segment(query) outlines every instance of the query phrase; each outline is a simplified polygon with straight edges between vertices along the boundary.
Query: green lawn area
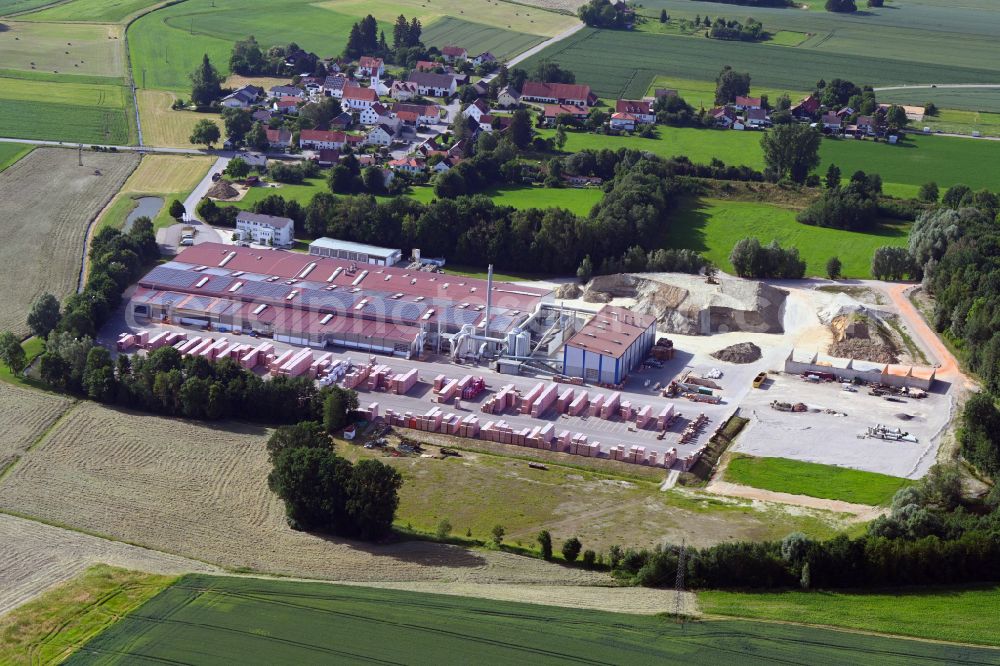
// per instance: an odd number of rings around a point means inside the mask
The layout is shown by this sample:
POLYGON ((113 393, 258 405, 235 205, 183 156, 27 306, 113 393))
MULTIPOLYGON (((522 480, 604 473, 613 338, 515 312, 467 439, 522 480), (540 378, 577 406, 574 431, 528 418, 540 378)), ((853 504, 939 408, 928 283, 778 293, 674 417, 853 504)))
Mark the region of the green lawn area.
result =
MULTIPOLYGON (((715 97, 716 85, 713 80, 699 80, 683 79, 671 76, 656 76, 650 83, 645 95, 653 96, 655 89, 660 88, 676 89, 682 98, 697 110, 702 106, 708 110, 715 105, 715 97)), ((807 94, 800 89, 769 88, 753 85, 751 93, 755 96, 767 95, 770 103, 774 105, 782 94, 788 94, 794 103, 807 94)))
POLYGON ((154 596, 174 581, 173 577, 124 570, 104 565, 96 565, 77 578, 49 590, 36 599, 0 617, 0 664, 59 664, 83 644, 154 596))
MULTIPOLYGON (((864 631, 911 636, 925 639, 1000 646, 1000 627, 997 622, 1000 612, 1000 588, 963 588, 931 587, 866 593, 844 592, 814 592, 792 591, 772 593, 752 593, 713 591, 698 592, 698 600, 703 612, 709 614, 834 626, 864 631)), ((1000 659, 999 655, 989 661, 1000 659)))
POLYGON ((844 277, 869 278, 871 257, 875 249, 883 245, 905 246, 908 241, 909 224, 905 223, 884 223, 871 233, 855 232, 804 225, 795 220, 797 211, 764 203, 727 201, 714 199, 684 201, 676 215, 671 217, 671 225, 664 242, 667 247, 686 248, 697 250, 726 272, 733 269, 728 257, 736 242, 746 237, 757 237, 763 245, 777 239, 783 247, 798 247, 801 256, 807 263, 807 275, 824 276, 826 260, 835 254, 842 260, 844 277))
MULTIPOLYGON (((943 188, 962 182, 974 188, 997 188, 996 173, 1000 172, 1000 142, 911 134, 906 140, 896 145, 849 139, 824 139, 820 149, 821 163, 816 172, 823 174, 830 163, 836 163, 847 176, 857 170, 879 173, 883 177, 885 194, 903 197, 914 197, 921 184, 934 179, 943 188)), ((759 133, 727 130, 683 128, 661 126, 657 128, 658 137, 649 139, 636 136, 608 136, 579 131, 568 132, 564 152, 575 152, 585 149, 617 149, 623 147, 646 151, 665 157, 686 155, 695 163, 708 163, 713 157, 732 165, 745 165, 759 170, 764 166, 759 133)), ((554 130, 542 130, 540 134, 546 137, 554 135, 554 130)))
MULTIPOLYGON (((306 49, 325 56, 341 52, 351 27, 357 21, 356 17, 299 0, 275 0, 254 6, 253 11, 247 11, 245 0, 188 0, 142 16, 127 29, 135 81, 141 87, 172 90, 187 98, 190 94, 189 75, 206 53, 221 73, 226 74, 233 43, 253 34, 264 49, 293 42, 306 49)), ((392 24, 383 23, 379 25, 391 39, 392 24)))
POLYGON ((918 660, 956 661, 962 659, 984 662, 994 653, 983 650, 821 629, 738 620, 725 620, 677 624, 664 618, 383 589, 278 580, 187 575, 102 633, 69 659, 68 664, 117 664, 137 661, 204 664, 253 663, 319 664, 336 662, 429 663, 443 660, 450 663, 539 664, 575 662, 645 664, 663 663, 716 664, 739 660, 745 663, 857 663, 878 653, 878 664, 911 664, 918 660))
MULTIPOLYGON (((490 197, 496 204, 521 209, 558 207, 567 209, 580 216, 587 216, 591 209, 603 196, 603 191, 598 188, 546 188, 538 186, 505 186, 484 191, 482 194, 490 197)), ((407 195, 425 204, 435 199, 433 188, 427 185, 426 187, 413 187, 407 195)))
POLYGON ((103 23, 114 23, 121 22, 136 13, 160 3, 164 0, 72 0, 31 13, 24 18, 34 21, 73 21, 103 23))
POLYGON ((913 482, 901 478, 869 472, 781 458, 757 457, 735 454, 729 462, 725 475, 726 480, 735 483, 768 490, 871 505, 882 505, 888 503, 896 491, 913 482))
POLYGON ((31 151, 34 146, 14 143, 0 143, 0 172, 1 172, 12 165, 31 151))
MULTIPOLYGON (((25 352, 28 366, 40 355, 44 352, 45 342, 40 338, 32 337, 21 343, 25 352)), ((13 384, 19 384, 25 386, 35 385, 32 381, 21 376, 15 376, 4 363, 0 363, 0 381, 13 384)))
POLYGON ((61 82, 54 85, 47 81, 18 78, 0 78, 0 136, 29 139, 42 139, 73 142, 127 144, 135 137, 134 119, 131 113, 131 98, 126 96, 126 89, 119 85, 98 85, 61 82))

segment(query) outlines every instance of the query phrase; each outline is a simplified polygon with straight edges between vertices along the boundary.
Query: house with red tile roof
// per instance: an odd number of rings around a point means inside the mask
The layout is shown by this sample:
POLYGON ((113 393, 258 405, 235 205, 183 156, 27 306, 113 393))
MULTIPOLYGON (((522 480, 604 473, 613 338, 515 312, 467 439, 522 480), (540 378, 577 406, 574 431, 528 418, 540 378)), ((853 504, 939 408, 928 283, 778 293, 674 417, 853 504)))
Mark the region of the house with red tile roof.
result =
POLYGON ((342 99, 346 106, 353 109, 360 110, 368 108, 378 102, 378 97, 375 91, 370 88, 359 87, 355 88, 344 88, 342 99))
POLYGON ((520 96, 521 101, 555 104, 567 104, 581 106, 592 106, 597 99, 588 85, 538 82, 526 81, 522 88, 520 96))
POLYGON ((656 115, 652 108, 652 103, 644 100, 616 100, 616 113, 628 114, 633 116, 637 122, 641 123, 652 124, 656 122, 656 115))

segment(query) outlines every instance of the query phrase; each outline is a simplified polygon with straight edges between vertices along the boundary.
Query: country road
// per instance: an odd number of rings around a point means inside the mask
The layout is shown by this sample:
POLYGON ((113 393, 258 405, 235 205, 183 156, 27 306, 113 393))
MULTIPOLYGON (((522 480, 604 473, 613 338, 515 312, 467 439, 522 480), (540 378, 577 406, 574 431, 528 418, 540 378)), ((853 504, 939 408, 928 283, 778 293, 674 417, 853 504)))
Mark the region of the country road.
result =
MULTIPOLYGON (((586 26, 582 22, 560 33, 512 58, 505 63, 508 68, 513 67, 526 59, 559 42, 573 35, 586 26)), ((484 81, 488 82, 493 80, 497 75, 497 71, 483 78, 484 81)))
POLYGON ((895 86, 877 87, 872 88, 877 92, 882 91, 915 89, 943 89, 952 88, 973 89, 980 88, 993 89, 1000 88, 1000 84, 950 84, 933 83, 929 84, 912 84, 895 86))

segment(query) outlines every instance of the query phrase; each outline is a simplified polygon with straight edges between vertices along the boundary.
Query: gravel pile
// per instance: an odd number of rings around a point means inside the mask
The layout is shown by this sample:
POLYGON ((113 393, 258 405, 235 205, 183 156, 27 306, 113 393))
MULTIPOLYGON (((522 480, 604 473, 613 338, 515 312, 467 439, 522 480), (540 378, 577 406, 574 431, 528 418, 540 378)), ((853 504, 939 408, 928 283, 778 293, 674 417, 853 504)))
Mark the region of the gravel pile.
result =
POLYGON ((712 357, 722 361, 739 364, 743 364, 755 362, 762 357, 761 350, 758 346, 752 343, 747 342, 735 344, 720 350, 713 353, 712 357))

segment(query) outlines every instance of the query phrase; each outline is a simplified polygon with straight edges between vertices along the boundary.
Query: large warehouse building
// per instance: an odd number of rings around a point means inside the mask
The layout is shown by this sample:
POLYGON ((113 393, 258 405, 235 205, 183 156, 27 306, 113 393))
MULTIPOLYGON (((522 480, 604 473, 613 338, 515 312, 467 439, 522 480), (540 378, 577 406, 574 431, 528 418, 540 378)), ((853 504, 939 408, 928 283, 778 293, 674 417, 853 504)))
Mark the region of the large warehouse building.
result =
POLYGON ((656 331, 656 318, 635 313, 625 308, 607 305, 603 308, 566 343, 563 350, 563 374, 581 378, 586 381, 616 385, 622 383, 629 373, 644 361, 655 341, 656 331))
MULTIPOLYGON (((139 280, 128 308, 136 316, 210 329, 272 336, 278 341, 317 346, 331 345, 406 356, 418 355, 425 348, 439 349, 446 340, 470 325, 482 331, 486 322, 487 284, 484 280, 380 266, 362 265, 352 261, 279 250, 262 250, 205 242, 185 250, 173 260, 155 268, 139 280)), ((496 282, 490 298, 490 335, 503 335, 518 328, 543 302, 552 300, 551 292, 496 282)))
POLYGON ((392 266, 400 262, 402 258, 402 253, 400 249, 385 248, 372 245, 323 237, 312 241, 309 245, 309 252, 314 255, 344 259, 354 261, 358 263, 388 266, 392 266))

